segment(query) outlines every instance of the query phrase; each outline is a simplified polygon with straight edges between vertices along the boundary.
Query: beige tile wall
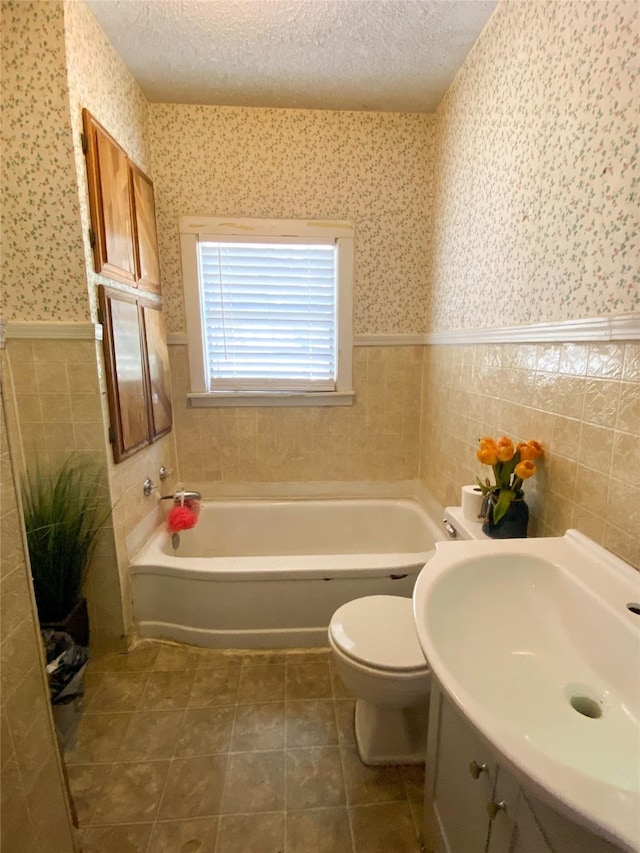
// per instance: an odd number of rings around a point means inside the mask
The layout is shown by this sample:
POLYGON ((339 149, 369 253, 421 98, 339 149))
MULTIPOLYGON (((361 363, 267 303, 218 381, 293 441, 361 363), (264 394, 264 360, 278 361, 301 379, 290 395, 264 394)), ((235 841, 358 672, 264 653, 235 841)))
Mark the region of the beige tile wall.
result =
MULTIPOLYGON (((44 466, 59 464, 72 453, 84 454, 93 459, 106 470, 105 447, 108 441, 105 432, 96 358, 96 343, 89 340, 10 339, 7 343, 7 351, 15 387, 21 436, 27 467, 32 470, 38 460, 44 466)), ((92 647, 117 647, 121 645, 125 627, 123 622, 120 578, 117 569, 114 533, 110 526, 106 526, 89 570, 86 591, 90 611, 92 647)), ((105 495, 109 494, 105 481, 105 495)))
POLYGON ((575 527, 640 569, 640 343, 558 344, 516 345, 436 346, 426 347, 422 415, 421 477, 441 505, 459 504, 460 486, 491 473, 475 459, 478 437, 507 435, 516 440, 538 439, 543 445, 546 455, 537 474, 524 485, 532 513, 531 533, 538 535, 562 535, 568 527, 575 527))
POLYGON ((337 407, 189 408, 186 403, 188 388, 187 347, 170 346, 174 395, 174 407, 180 474, 184 481, 268 482, 381 480, 394 481, 414 478, 417 474, 422 363, 422 347, 354 347, 354 372, 355 402, 353 406, 337 407))
POLYGON ((3 381, 0 462, 1 500, 0 527, 1 535, 0 572, 0 849, 9 853, 24 851, 31 853, 71 853, 74 849, 71 824, 62 781, 60 761, 50 712, 32 596, 25 559, 21 519, 13 476, 13 468, 8 443, 4 359, 3 353, 3 381))

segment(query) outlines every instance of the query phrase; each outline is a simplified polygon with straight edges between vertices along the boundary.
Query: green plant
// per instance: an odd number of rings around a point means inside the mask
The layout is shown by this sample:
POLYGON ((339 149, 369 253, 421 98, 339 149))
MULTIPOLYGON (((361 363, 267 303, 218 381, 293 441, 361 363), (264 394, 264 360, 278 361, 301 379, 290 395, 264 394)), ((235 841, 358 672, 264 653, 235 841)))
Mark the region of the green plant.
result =
POLYGON ((89 564, 97 543, 97 535, 109 512, 103 500, 100 473, 97 464, 80 457, 70 457, 56 470, 43 471, 40 465, 25 476, 23 483, 23 504, 28 547, 36 602, 41 623, 58 622, 67 616, 79 600, 89 564))

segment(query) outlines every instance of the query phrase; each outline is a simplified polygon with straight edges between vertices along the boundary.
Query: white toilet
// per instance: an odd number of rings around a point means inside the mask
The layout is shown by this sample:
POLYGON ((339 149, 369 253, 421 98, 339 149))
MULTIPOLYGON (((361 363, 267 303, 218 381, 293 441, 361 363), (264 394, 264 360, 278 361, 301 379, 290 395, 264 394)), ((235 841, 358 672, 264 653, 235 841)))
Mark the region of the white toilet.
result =
POLYGON ((421 763, 425 761, 430 681, 429 671, 416 634, 411 599, 379 594, 354 600, 340 607, 333 615, 328 630, 329 641, 340 677, 357 698, 355 714, 355 733, 359 754, 365 765, 421 763))
MULTIPOLYGON (((425 762, 430 682, 429 670, 418 641, 414 623, 411 599, 385 595, 358 598, 342 606, 334 613, 329 626, 329 641, 338 671, 345 684, 356 695, 355 732, 360 757, 365 764, 421 763, 425 762)), ((445 529, 450 537, 462 540, 486 539, 480 522, 466 518, 461 507, 447 507, 444 520, 445 529)))

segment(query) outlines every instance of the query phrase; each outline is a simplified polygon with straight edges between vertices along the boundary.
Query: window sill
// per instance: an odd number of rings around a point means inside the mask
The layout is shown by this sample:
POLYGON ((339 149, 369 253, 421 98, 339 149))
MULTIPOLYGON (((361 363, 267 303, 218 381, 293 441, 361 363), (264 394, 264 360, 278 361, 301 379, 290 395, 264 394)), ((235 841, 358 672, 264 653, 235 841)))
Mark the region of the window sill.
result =
POLYGON ((285 392, 281 391, 267 392, 238 392, 220 391, 218 392, 190 393, 187 397, 190 407, 285 407, 328 406, 343 406, 352 405, 356 394, 352 391, 310 392, 285 392))

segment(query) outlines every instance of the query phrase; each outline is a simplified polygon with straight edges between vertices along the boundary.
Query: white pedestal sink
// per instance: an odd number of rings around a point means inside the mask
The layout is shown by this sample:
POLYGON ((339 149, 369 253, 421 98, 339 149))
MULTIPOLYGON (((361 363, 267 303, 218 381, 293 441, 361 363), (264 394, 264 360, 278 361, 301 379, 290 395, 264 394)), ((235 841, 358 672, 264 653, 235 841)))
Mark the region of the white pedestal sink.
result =
POLYGON ((419 575, 414 594, 414 612, 419 640, 436 680, 465 717, 492 746, 521 783, 560 812, 627 850, 640 851, 640 573, 574 530, 559 538, 438 543, 436 553, 419 575))

